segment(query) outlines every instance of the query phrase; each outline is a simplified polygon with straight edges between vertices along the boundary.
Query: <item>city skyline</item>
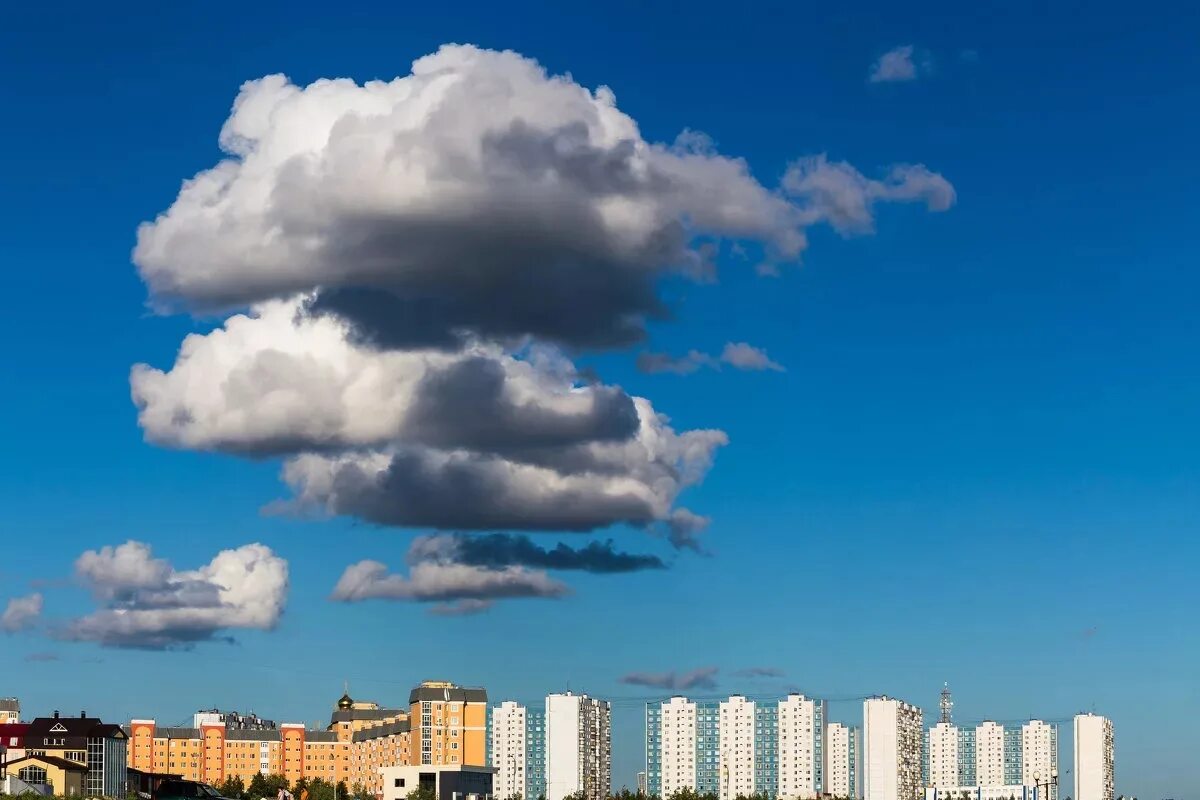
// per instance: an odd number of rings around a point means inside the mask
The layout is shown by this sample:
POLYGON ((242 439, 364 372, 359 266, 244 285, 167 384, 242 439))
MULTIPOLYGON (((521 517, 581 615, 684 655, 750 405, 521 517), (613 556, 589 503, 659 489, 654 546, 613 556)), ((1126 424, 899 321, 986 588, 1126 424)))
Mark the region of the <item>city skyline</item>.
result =
POLYGON ((943 682, 955 687, 957 725, 997 718, 973 744, 1015 753, 1017 721, 1056 724, 1063 773, 1074 761, 1074 714, 1091 710, 1113 721, 1118 741, 1117 794, 1165 798, 1196 794, 1192 618, 1200 420, 1194 224, 1200 64, 1195 19, 1166 7, 864 3, 850 8, 796 5, 467 3, 445 8, 378 3, 199 6, 131 1, 115 5, 21 4, 0 27, 8 123, 0 257, 8 268, 0 413, 0 674, 29 710, 82 709, 105 720, 187 727, 198 708, 232 708, 295 724, 323 723, 331 687, 402 709, 412 685, 439 676, 529 705, 562 691, 611 701, 613 783, 631 785, 642 765, 646 698, 822 698, 831 721, 862 727, 862 699, 883 693, 918 705, 932 723, 943 682))
MULTIPOLYGON (((177 751, 195 761, 183 777, 215 783, 239 775, 246 782, 251 774, 277 772, 291 780, 304 776, 380 791, 378 768, 414 762, 415 746, 409 739, 412 718, 422 719, 415 704, 426 694, 446 702, 468 700, 486 707, 486 724, 473 727, 480 739, 451 755, 447 748, 445 762, 496 766, 497 798, 520 793, 526 800, 560 800, 573 791, 596 791, 607 782, 612 790, 636 786, 639 775, 646 775, 648 793, 666 797, 681 789, 709 792, 723 800, 766 793, 768 796, 803 797, 818 789, 829 794, 831 786, 846 786, 852 796, 865 796, 863 777, 868 750, 863 738, 867 707, 893 705, 905 712, 915 711, 917 737, 907 736, 908 746, 920 749, 911 756, 917 766, 906 770, 919 786, 955 795, 962 787, 980 786, 999 797, 1024 786, 1026 791, 1053 775, 1065 786, 1077 779, 1072 767, 1082 751, 1089 759, 1083 774, 1098 775, 1088 784, 1113 790, 1111 749, 1106 766, 1098 748, 1106 735, 1111 748, 1113 722, 1085 711, 1064 720, 954 720, 948 685, 939 694, 940 718, 924 716, 921 707, 881 694, 852 699, 838 698, 838 705, 853 702, 863 715, 831 719, 825 698, 807 698, 801 693, 746 695, 674 694, 656 699, 625 697, 614 698, 617 707, 641 704, 645 726, 640 744, 645 745, 632 781, 610 771, 612 700, 568 692, 546 694, 544 706, 488 696, 485 688, 461 689, 456 683, 424 680, 408 694, 413 711, 350 698, 347 690, 333 706, 329 724, 263 720, 251 711, 201 709, 192 714, 192 728, 162 727, 154 719, 134 719, 120 723, 130 735, 130 766, 145 770, 174 768, 166 752, 169 738, 195 751, 177 751), (585 746, 584 726, 564 740, 562 731, 551 738, 546 716, 554 701, 603 707, 602 740, 585 746), (324 747, 366 747, 359 756, 349 753, 344 767, 326 763, 329 758, 305 756, 315 767, 285 767, 284 750, 289 747, 320 752, 324 747), (562 788, 562 776, 580 770, 577 754, 592 748, 604 766, 593 789, 584 789, 586 770, 575 785, 562 788), (220 727, 234 743, 220 746, 223 762, 202 757, 211 728, 220 727), (265 748, 261 769, 256 757, 242 764, 239 746, 274 741, 269 762, 265 748), (956 764, 949 774, 936 765, 947 756, 939 731, 957 730, 950 755, 956 764), (557 790, 547 787, 547 766, 555 751, 572 755, 570 765, 559 756, 557 790), (676 747, 655 732, 659 726, 693 728, 676 747), (759 742, 748 747, 742 773, 732 767, 742 746, 733 744, 735 735, 759 742), (1108 726, 1081 742, 1074 741, 1082 721, 1091 726, 1091 720, 1108 726), (985 731, 996 731, 995 754, 988 750, 985 731), (1070 740, 1057 735, 1060 724, 1074 728, 1070 740), (778 743, 766 746, 761 737, 783 736, 778 743), (147 749, 151 737, 157 739, 152 757, 147 749), (521 763, 523 775, 515 776, 512 769, 521 763), (666 769, 676 778, 663 780, 666 769)), ((20 707, 18 698, 4 698, 3 708, 16 715, 20 707)), ((885 752, 897 752, 893 734, 885 734, 885 752)), ((1042 787, 1050 800, 1057 796, 1057 788, 1042 787)), ((441 744, 433 763, 443 763, 441 744)))

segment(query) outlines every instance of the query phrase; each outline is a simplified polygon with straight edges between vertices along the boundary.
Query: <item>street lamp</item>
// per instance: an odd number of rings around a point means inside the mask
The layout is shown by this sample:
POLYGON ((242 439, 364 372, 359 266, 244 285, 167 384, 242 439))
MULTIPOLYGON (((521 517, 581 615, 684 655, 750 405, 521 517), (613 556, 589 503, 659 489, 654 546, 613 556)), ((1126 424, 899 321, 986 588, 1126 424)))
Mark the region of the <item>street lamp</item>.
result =
POLYGON ((1033 773, 1036 800, 1050 800, 1050 787, 1058 788, 1059 778, 1057 770, 1052 770, 1050 774, 1045 778, 1045 782, 1043 782, 1040 773, 1033 773), (1048 790, 1044 798, 1041 794, 1040 791, 1044 787, 1048 790))

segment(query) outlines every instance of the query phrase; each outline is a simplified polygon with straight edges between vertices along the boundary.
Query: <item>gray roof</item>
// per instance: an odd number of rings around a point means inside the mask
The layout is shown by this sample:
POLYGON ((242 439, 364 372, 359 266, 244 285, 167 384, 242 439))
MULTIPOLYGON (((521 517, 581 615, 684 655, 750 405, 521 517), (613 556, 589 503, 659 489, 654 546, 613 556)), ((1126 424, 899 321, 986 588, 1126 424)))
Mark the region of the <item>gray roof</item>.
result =
POLYGON ((226 740, 235 741, 281 741, 281 732, 277 729, 226 729, 225 734, 226 740))
POLYGON ((408 733, 411 729, 410 721, 406 719, 358 731, 353 734, 353 741, 356 742, 368 741, 393 735, 408 733))
POLYGON ((0 711, 5 711, 20 712, 20 706, 19 701, 15 698, 9 697, 0 698, 0 711))
MULTIPOLYGON (((226 729, 224 738, 228 741, 281 741, 281 731, 277 729, 226 729)), ((180 739, 201 739, 201 729, 186 727, 158 727, 155 732, 155 738, 180 739)), ((319 742, 337 742, 336 733, 331 731, 317 730, 306 730, 304 735, 306 741, 319 742)))
POLYGON ((417 686, 411 691, 409 700, 410 704, 423 701, 443 702, 448 701, 471 702, 487 702, 486 690, 482 688, 468 688, 460 687, 442 688, 426 686, 417 686))
POLYGON ((335 710, 331 716, 331 723, 345 722, 359 720, 380 720, 408 713, 406 709, 351 709, 349 710, 335 710))
POLYGON ((200 732, 198 728, 180 727, 158 727, 155 731, 155 738, 181 739, 200 738, 200 732))

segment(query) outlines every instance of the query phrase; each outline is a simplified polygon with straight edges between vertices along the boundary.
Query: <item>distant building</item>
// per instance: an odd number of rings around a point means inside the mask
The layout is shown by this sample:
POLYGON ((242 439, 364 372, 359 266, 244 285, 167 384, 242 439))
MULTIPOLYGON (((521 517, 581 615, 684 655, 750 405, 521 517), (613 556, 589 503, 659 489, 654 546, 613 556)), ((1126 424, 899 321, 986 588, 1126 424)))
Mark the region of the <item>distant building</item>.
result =
POLYGON ((637 793, 644 796, 648 794, 647 787, 647 775, 645 771, 639 771, 637 774, 637 793))
POLYGON ((127 786, 126 758, 127 750, 127 736, 120 726, 106 723, 82 713, 79 717, 63 717, 56 712, 52 717, 33 719, 24 732, 24 755, 16 759, 8 758, 6 770, 26 783, 48 787, 53 794, 115 797, 124 796, 127 786))
MULTIPOLYGON (((960 728, 950 723, 941 722, 925 731, 924 783, 928 787, 950 790, 962 787, 982 787, 987 788, 1020 786, 1033 787, 1036 775, 1045 778, 1058 771, 1058 735, 1057 726, 1038 720, 1030 720, 1020 727, 1003 725, 993 721, 986 721, 973 728, 960 728)), ((1052 785, 1048 791, 1044 790, 1039 800, 1058 800, 1057 788, 1052 785)))
POLYGON ((412 791, 422 789, 431 793, 435 800, 493 800, 493 767, 455 764, 411 765, 383 767, 381 771, 383 789, 378 796, 383 800, 405 800, 412 791))
POLYGON ((20 723, 20 704, 18 699, 14 697, 4 697, 0 699, 0 724, 20 723))
POLYGON ((922 793, 922 712, 920 708, 900 700, 883 696, 864 700, 864 723, 863 731, 864 747, 863 783, 865 800, 920 800, 922 793))
POLYGON ((1091 713, 1077 715, 1074 719, 1074 800, 1114 800, 1114 734, 1111 720, 1091 713))
POLYGON ((861 797, 861 771, 860 767, 861 743, 861 729, 840 723, 830 723, 827 728, 825 750, 824 793, 835 798, 849 798, 856 800, 861 797))
POLYGON ((611 707, 608 702, 569 692, 547 696, 545 703, 545 794, 548 800, 562 800, 569 795, 582 792, 585 800, 605 800, 611 790, 611 707))
POLYGON ((489 709, 488 724, 488 764, 496 769, 492 792, 498 800, 504 800, 516 796, 529 800, 536 800, 545 794, 546 787, 545 732, 545 713, 543 709, 531 709, 512 701, 506 701, 489 709))
POLYGON ((646 793, 666 797, 681 789, 715 794, 723 800, 731 800, 740 795, 765 794, 771 797, 814 798, 825 790, 826 703, 794 692, 776 701, 753 701, 739 694, 722 701, 693 701, 681 695, 646 705, 646 793))
POLYGON ((940 787, 926 787, 924 795, 925 800, 1035 800, 1035 794, 1032 787, 1023 785, 1001 785, 986 787, 982 786, 940 787))
POLYGON ((245 730, 273 730, 279 728, 274 721, 262 719, 254 714, 244 714, 234 711, 221 711, 215 708, 208 710, 202 710, 193 714, 193 727, 200 728, 206 725, 222 725, 228 729, 245 730))

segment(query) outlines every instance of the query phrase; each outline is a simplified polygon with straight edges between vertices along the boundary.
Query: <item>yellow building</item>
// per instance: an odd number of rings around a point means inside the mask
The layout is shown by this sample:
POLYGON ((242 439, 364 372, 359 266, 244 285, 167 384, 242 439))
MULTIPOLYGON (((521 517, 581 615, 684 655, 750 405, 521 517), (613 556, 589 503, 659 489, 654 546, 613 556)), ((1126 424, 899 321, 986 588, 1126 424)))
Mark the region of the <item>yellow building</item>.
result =
POLYGON ((26 783, 37 786, 48 787, 53 795, 68 797, 79 797, 83 795, 85 779, 89 769, 84 764, 56 756, 44 755, 27 755, 9 762, 5 766, 5 770, 26 783))
POLYGON ((227 729, 222 723, 204 724, 197 728, 159 728, 152 719, 131 720, 128 766, 150 773, 169 773, 215 785, 231 777, 240 777, 247 786, 255 773, 280 774, 293 783, 300 778, 340 782, 378 794, 383 790, 380 768, 418 764, 483 766, 486 762, 486 691, 480 688, 464 688, 448 682, 428 681, 411 690, 408 709, 381 707, 371 702, 356 702, 346 694, 338 701, 327 730, 312 730, 298 724, 281 724, 278 729, 227 729))

